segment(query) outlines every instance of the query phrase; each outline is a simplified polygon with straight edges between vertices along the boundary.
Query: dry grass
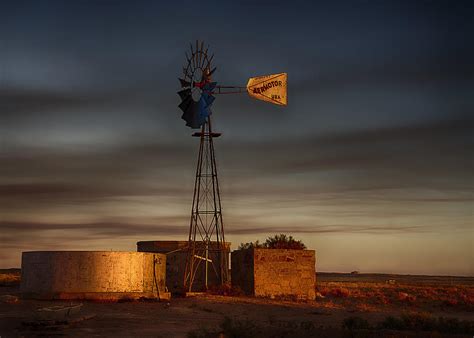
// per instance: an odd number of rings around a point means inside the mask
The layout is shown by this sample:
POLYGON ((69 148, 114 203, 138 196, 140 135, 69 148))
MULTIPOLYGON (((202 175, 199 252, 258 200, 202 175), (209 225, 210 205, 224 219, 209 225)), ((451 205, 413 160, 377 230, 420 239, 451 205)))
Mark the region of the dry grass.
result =
POLYGON ((474 287, 470 286, 456 286, 436 285, 438 286, 379 283, 349 282, 318 282, 317 290, 324 298, 318 300, 322 303, 328 303, 332 307, 337 307, 337 305, 347 306, 351 305, 362 311, 377 311, 382 307, 399 306, 425 309, 436 308, 442 308, 446 310, 461 311, 474 311, 474 287))
POLYGON ((3 269, 5 270, 0 270, 0 286, 12 286, 19 285, 20 283, 20 277, 21 279, 20 270, 18 269, 3 269))
POLYGON ((466 335, 470 337, 474 329, 474 321, 460 320, 455 318, 435 317, 428 314, 416 314, 397 317, 389 316, 376 323, 371 323, 366 319, 356 316, 351 316, 344 319, 340 329, 330 329, 321 325, 317 325, 313 321, 283 320, 265 322, 246 319, 242 320, 225 317, 219 327, 209 328, 204 327, 188 332, 188 338, 235 337, 243 338, 264 337, 334 337, 416 337, 437 337, 466 335))

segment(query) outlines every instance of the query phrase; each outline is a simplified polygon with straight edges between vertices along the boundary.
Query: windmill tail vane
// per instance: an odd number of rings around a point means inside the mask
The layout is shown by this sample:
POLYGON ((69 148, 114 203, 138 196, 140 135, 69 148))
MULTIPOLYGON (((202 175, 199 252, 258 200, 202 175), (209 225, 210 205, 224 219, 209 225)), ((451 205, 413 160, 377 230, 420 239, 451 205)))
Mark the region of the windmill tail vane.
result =
POLYGON ((266 76, 253 77, 249 79, 246 87, 238 86, 225 86, 215 85, 215 91, 211 94, 234 94, 247 92, 252 97, 256 99, 279 105, 287 106, 287 73, 277 73, 279 74, 265 75, 266 76))

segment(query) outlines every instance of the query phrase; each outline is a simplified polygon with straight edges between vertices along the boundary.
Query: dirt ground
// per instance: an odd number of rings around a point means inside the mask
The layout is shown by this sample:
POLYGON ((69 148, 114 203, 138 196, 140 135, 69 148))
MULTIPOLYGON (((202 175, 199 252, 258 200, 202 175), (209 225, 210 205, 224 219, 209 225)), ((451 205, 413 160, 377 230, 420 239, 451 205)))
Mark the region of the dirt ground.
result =
MULTIPOLYGON (((273 300, 242 296, 225 296, 205 294, 196 297, 182 298, 173 298, 169 303, 152 301, 120 302, 110 303, 84 302, 76 322, 50 326, 35 325, 35 313, 38 308, 71 303, 58 301, 21 300, 8 302, 0 302, 0 338, 11 337, 48 336, 88 337, 92 336, 113 337, 117 336, 132 337, 186 337, 189 332, 196 332, 201 328, 217 329, 226 317, 258 325, 290 328, 311 325, 312 329, 307 336, 342 337, 349 336, 424 337, 445 337, 448 333, 401 331, 387 330, 367 335, 357 335, 342 328, 344 321, 351 317, 362 318, 374 327, 389 316, 403 316, 420 314, 433 317, 455 318, 459 320, 474 321, 474 279, 448 280, 443 277, 441 281, 426 283, 401 281, 390 282, 385 278, 370 278, 366 276, 333 276, 328 275, 318 278, 318 300, 310 302, 300 302, 284 300, 273 300)), ((0 295, 8 295, 19 296, 19 285, 0 286, 0 295)), ((472 337, 473 332, 452 335, 472 337)))

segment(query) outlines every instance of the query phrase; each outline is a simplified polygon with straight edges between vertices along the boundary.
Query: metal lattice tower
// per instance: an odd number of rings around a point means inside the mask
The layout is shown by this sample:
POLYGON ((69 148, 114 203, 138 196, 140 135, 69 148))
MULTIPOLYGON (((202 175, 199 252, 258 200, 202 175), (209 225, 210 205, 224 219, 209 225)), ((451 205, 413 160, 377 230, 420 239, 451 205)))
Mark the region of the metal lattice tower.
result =
POLYGON ((219 284, 227 283, 228 279, 228 255, 225 244, 224 227, 222 217, 222 211, 213 138, 220 137, 221 133, 213 133, 210 115, 207 122, 201 126, 201 131, 192 135, 200 138, 199 149, 195 181, 189 235, 188 252, 184 280, 185 288, 191 291, 197 275, 204 274, 205 286, 207 290, 209 280, 212 279, 219 284))

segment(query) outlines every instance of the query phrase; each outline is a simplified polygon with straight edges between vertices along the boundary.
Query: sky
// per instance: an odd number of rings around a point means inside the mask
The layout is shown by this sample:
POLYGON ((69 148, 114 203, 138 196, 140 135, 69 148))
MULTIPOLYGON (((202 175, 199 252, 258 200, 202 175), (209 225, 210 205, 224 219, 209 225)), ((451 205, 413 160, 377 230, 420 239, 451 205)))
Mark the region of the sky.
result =
POLYGON ((213 128, 224 135, 215 141, 227 242, 235 248, 242 242, 262 240, 277 233, 290 234, 317 252, 317 271, 394 273, 474 276, 474 158, 474 46, 472 42, 474 7, 473 2, 397 1, 182 1, 1 1, 0 9, 0 268, 20 267, 22 250, 136 250, 137 240, 187 240, 198 143, 180 117, 179 80, 190 42, 203 39, 214 54, 215 80, 222 85, 244 85, 251 76, 288 72, 288 107, 281 107, 253 99, 244 94, 218 96, 213 106, 213 128))

